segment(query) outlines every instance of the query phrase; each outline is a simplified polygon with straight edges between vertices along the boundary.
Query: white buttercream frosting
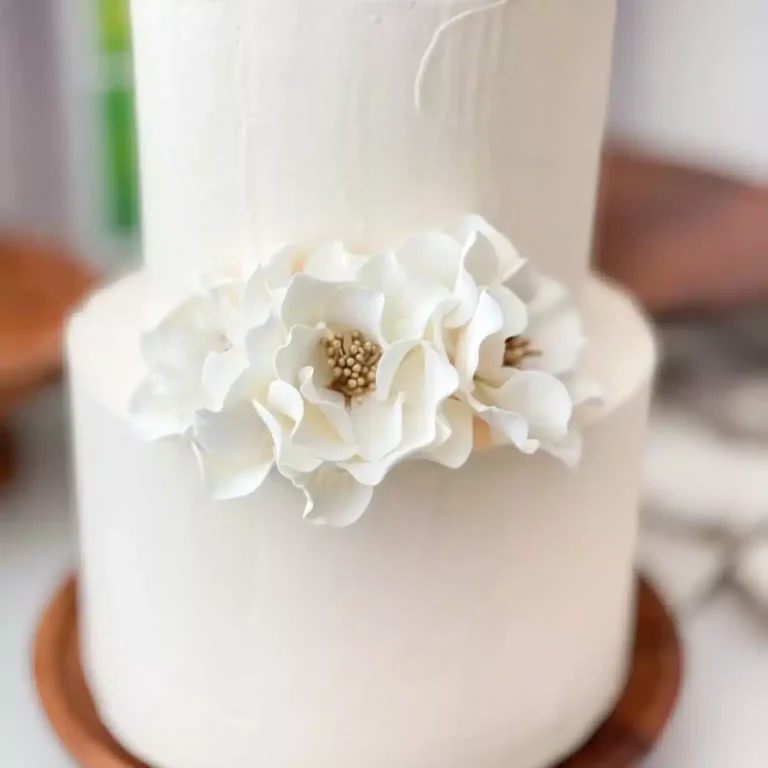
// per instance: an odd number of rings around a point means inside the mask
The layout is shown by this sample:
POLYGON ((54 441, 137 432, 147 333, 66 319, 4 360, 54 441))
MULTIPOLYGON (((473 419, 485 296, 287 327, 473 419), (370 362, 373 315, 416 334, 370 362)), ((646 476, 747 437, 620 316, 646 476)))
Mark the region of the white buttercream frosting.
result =
POLYGON ((145 256, 149 269, 167 286, 174 286, 189 273, 252 252, 266 256, 284 241, 318 245, 338 238, 354 248, 388 249, 412 232, 448 221, 468 210, 479 210, 504 232, 514 233, 520 249, 536 256, 538 268, 576 289, 586 272, 611 49, 613 0, 518 0, 494 7, 488 1, 438 0, 133 0, 145 256), (421 110, 413 101, 417 83, 421 110))
POLYGON ((376 761, 405 768, 441 768, 453 764, 483 768, 537 768, 554 763, 588 735, 611 707, 623 683, 633 605, 631 585, 640 469, 654 351, 647 327, 624 295, 591 278, 585 289, 584 312, 589 343, 584 368, 604 384, 605 404, 584 426, 583 460, 574 472, 542 452, 529 458, 507 448, 475 454, 463 468, 451 471, 433 463, 404 462, 377 489, 370 509, 353 527, 331 531, 302 522, 303 494, 275 472, 253 496, 226 502, 214 501, 196 475, 193 455, 172 441, 143 442, 126 418, 127 403, 146 371, 139 351, 139 308, 147 295, 147 274, 137 274, 97 294, 74 320, 68 335, 82 556, 81 593, 85 666, 101 715, 121 743, 148 763, 172 768, 268 765, 280 768, 358 768, 376 761))

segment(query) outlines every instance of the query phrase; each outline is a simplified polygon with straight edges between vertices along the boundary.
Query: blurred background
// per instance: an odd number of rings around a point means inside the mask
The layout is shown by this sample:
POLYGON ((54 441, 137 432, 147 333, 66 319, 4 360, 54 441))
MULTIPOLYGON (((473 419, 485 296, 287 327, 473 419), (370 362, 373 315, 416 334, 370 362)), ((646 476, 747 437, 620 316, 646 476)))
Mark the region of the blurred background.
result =
MULTIPOLYGON (((646 462, 640 561, 675 609, 688 655, 681 706, 666 737, 644 768, 764 768, 768 763, 768 742, 763 721, 768 705, 768 43, 767 0, 620 0, 613 87, 600 191, 595 266, 634 291, 657 322, 663 355, 646 462)), ((61 326, 68 311, 95 283, 138 264, 139 218, 127 0, 0 0, 0 682, 0 765, 12 767, 72 768, 39 714, 30 681, 29 648, 37 617, 74 556, 64 397, 59 383, 61 326)))

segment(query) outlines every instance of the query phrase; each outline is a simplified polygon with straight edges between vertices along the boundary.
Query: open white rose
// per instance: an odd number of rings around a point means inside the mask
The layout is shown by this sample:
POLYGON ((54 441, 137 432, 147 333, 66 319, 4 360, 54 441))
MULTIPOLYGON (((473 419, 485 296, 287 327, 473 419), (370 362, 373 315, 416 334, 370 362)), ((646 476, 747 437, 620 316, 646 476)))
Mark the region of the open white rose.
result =
POLYGON ((147 369, 147 375, 135 393, 129 406, 130 413, 144 435, 150 440, 186 434, 192 426, 196 412, 209 403, 203 384, 204 370, 208 361, 243 341, 244 328, 241 319, 242 286, 240 280, 228 279, 221 281, 211 281, 173 308, 149 331, 141 337, 141 350, 147 369))
POLYGON ((579 454, 579 439, 570 426, 574 406, 592 392, 578 379, 577 364, 584 340, 580 320, 562 287, 532 271, 509 241, 478 216, 467 216, 451 228, 414 235, 395 251, 366 255, 350 254, 338 243, 307 254, 284 247, 245 280, 215 285, 170 313, 143 341, 149 375, 134 399, 134 414, 152 436, 189 434, 208 486, 216 498, 242 497, 256 490, 274 466, 306 494, 305 517, 317 522, 343 526, 359 519, 371 501, 373 490, 396 464, 408 459, 428 459, 456 469, 466 462, 473 448, 476 421, 484 422, 493 444, 508 443, 529 454, 542 448, 573 463, 579 454))

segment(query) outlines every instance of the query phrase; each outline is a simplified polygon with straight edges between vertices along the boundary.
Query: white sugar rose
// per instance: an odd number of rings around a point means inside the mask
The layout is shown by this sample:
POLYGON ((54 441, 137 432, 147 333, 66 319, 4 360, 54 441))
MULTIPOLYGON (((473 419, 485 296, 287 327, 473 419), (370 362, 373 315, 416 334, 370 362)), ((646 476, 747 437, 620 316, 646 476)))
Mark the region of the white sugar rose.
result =
POLYGON ((468 216, 446 231, 428 231, 410 238, 395 251, 368 255, 350 254, 338 243, 307 254, 285 247, 245 279, 216 285, 180 306, 143 339, 148 375, 134 399, 133 413, 150 436, 186 435, 191 441, 208 486, 216 498, 242 497, 256 490, 274 466, 306 494, 305 517, 319 523, 346 525, 358 519, 369 505, 374 489, 394 466, 407 459, 427 459, 455 469, 466 463, 482 423, 490 444, 511 443, 526 454, 545 449, 572 463, 579 457, 579 436, 570 428, 574 406, 593 392, 578 377, 577 366, 584 339, 580 320, 562 287, 532 271, 510 242, 479 216, 468 216))
POLYGON ((206 406, 208 401, 203 384, 204 372, 208 363, 219 355, 242 341, 244 330, 241 320, 242 286, 239 280, 228 277, 202 285, 190 296, 175 306, 149 331, 141 337, 141 350, 147 369, 147 375, 133 396, 129 408, 132 417, 144 435, 150 439, 187 434, 191 428, 197 411, 206 406))

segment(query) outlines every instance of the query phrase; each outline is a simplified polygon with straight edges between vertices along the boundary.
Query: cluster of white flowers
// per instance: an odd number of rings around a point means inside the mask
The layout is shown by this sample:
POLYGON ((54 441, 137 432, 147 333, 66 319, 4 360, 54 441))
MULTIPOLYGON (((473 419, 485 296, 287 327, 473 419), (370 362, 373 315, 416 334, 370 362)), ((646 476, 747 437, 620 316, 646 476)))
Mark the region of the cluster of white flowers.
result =
POLYGON ((180 435, 191 443, 210 491, 218 499, 243 497, 256 491, 274 467, 306 493, 306 519, 341 526, 357 521, 370 502, 375 487, 397 463, 407 459, 427 459, 452 468, 461 467, 469 457, 479 433, 489 445, 511 444, 527 455, 542 449, 575 464, 580 455, 580 437, 571 427, 573 408, 596 392, 578 376, 577 365, 584 342, 582 322, 562 285, 535 272, 509 241, 479 216, 469 215, 449 229, 416 234, 395 251, 357 256, 337 243, 308 254, 292 247, 284 248, 248 275, 215 278, 168 313, 141 341, 148 373, 131 402, 132 416, 151 440, 180 435))

